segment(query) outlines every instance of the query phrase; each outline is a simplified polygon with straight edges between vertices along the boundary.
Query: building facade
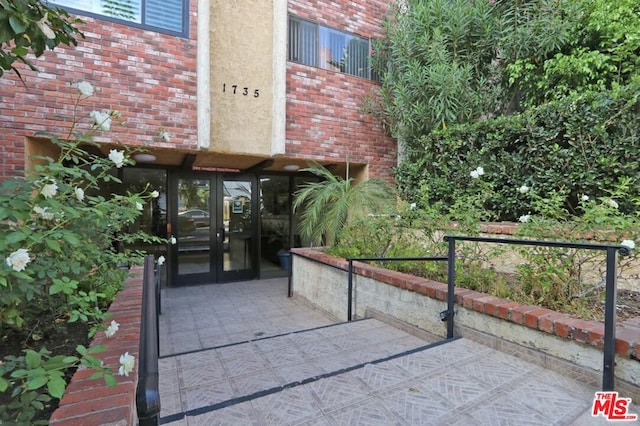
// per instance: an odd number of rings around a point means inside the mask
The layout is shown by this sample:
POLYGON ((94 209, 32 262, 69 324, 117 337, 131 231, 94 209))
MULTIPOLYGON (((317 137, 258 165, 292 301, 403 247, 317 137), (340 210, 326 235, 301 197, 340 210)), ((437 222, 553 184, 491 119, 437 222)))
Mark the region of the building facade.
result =
POLYGON ((103 156, 124 146, 141 151, 136 166, 117 170, 126 187, 149 186, 162 194, 154 205, 146 206, 139 227, 155 235, 177 238, 175 246, 150 248, 168 257, 169 285, 226 281, 284 274, 278 255, 304 243, 296 234, 296 218, 291 209, 291 193, 310 177, 300 172, 311 159, 325 165, 338 174, 344 174, 348 163, 350 176, 390 178, 396 162, 396 144, 362 109, 362 102, 377 85, 370 69, 371 40, 382 36, 381 23, 390 2, 379 0, 337 1, 221 0, 60 0, 51 2, 84 19, 77 48, 60 47, 33 61, 39 71, 20 69, 24 83, 11 72, 0 78, 0 119, 3 137, 0 146, 0 179, 19 175, 31 167, 31 155, 56 153, 43 131, 64 136, 75 121, 88 129, 91 111, 118 111, 120 119, 107 131, 98 131, 94 138, 103 156), (97 92, 76 105, 77 82, 89 81, 97 92))

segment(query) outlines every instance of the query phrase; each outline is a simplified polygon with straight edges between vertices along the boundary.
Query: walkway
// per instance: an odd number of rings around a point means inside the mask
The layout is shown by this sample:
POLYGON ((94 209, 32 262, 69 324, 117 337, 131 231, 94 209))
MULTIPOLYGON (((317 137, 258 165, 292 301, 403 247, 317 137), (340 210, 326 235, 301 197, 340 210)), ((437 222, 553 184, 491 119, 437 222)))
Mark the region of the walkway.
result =
POLYGON ((373 318, 342 324, 296 300, 286 297, 286 279, 267 280, 163 290, 163 312, 160 318, 161 348, 160 372, 161 424, 182 425, 549 425, 589 425, 608 424, 604 419, 591 417, 590 410, 596 389, 528 362, 465 339, 440 344, 421 339, 373 318))

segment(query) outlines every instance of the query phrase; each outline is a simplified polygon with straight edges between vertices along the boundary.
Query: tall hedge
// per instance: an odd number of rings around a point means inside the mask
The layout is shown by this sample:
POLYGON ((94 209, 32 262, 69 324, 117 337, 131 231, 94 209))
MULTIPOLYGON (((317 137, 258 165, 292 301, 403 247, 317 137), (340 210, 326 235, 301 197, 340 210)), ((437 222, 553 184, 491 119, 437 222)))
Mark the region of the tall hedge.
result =
POLYGON ((495 195, 487 201, 487 207, 493 210, 497 220, 516 220, 521 214, 536 213, 529 196, 518 191, 519 186, 526 185, 542 196, 549 195, 554 191, 564 193, 566 209, 573 210, 582 194, 592 197, 605 196, 623 176, 637 183, 630 188, 628 200, 618 200, 621 208, 627 211, 638 209, 631 199, 640 196, 640 188, 637 184, 640 168, 640 83, 634 82, 614 90, 577 94, 528 109, 522 113, 456 126, 433 132, 419 139, 408 154, 408 158, 396 170, 398 187, 407 200, 434 203, 452 204, 463 194, 475 190, 469 172, 482 165, 486 173, 481 178, 493 185, 495 195))

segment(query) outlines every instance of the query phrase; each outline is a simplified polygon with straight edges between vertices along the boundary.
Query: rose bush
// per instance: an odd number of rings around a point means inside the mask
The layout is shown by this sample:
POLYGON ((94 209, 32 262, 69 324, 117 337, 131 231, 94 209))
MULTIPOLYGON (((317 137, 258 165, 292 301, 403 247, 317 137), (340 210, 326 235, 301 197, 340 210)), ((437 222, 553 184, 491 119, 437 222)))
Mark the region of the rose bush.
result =
MULTIPOLYGON (((66 385, 65 372, 70 368, 82 365, 96 370, 95 378, 102 377, 109 385, 116 385, 114 373, 128 375, 133 369, 136 360, 127 353, 122 355, 119 366, 103 365, 98 355, 105 347, 88 349, 81 345, 76 348, 77 353, 53 353, 40 343, 56 333, 64 335, 70 323, 86 323, 90 337, 103 329, 108 337, 116 339, 119 324, 113 321, 104 329, 105 312, 128 273, 126 266, 139 263, 145 253, 126 250, 127 242, 164 242, 141 232, 129 232, 130 227, 141 214, 144 203, 158 195, 158 191, 122 194, 117 185, 121 183, 114 171, 133 163, 125 149, 112 149, 107 158, 95 154, 99 150, 88 150, 95 132, 108 130, 118 115, 115 111, 92 112, 88 118, 77 118, 77 108, 72 127, 64 139, 54 135, 46 135, 59 151, 57 158, 38 156, 33 158, 35 165, 24 177, 7 180, 0 184, 0 252, 5 260, 0 268, 0 337, 6 342, 22 342, 22 353, 0 353, 4 358, 0 362, 0 395, 7 404, 0 404, 0 423, 36 424, 37 412, 45 407, 52 398, 61 398, 66 385)), ((94 94, 93 85, 80 81, 74 105, 94 94)))

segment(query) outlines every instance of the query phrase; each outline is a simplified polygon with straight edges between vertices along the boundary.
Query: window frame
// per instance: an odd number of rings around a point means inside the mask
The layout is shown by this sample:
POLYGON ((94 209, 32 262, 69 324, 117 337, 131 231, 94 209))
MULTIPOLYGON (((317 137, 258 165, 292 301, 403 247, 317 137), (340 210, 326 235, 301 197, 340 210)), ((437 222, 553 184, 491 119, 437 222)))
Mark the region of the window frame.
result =
POLYGON ((155 26, 144 23, 146 16, 146 0, 140 0, 141 14, 141 23, 136 22, 107 15, 74 8, 69 6, 61 5, 54 0, 50 0, 52 6, 63 9, 73 14, 93 18, 99 20, 121 24, 132 27, 155 32, 184 38, 189 38, 189 0, 180 0, 182 3, 182 31, 176 31, 169 29, 155 26))
POLYGON ((378 81, 375 78, 375 73, 371 65, 371 59, 372 39, 350 32, 341 30, 330 26, 324 25, 290 14, 288 17, 287 40, 287 60, 296 63, 342 74, 348 75, 353 77, 362 78, 372 81, 378 81), (338 69, 333 69, 322 65, 322 60, 320 51, 323 47, 321 44, 321 28, 329 31, 338 33, 350 39, 353 38, 367 42, 367 69, 366 76, 363 76, 338 69), (295 56, 293 55, 291 43, 292 36, 291 31, 292 31, 291 24, 293 20, 299 24, 298 30, 299 32, 301 23, 314 26, 314 47, 309 50, 314 50, 315 57, 312 64, 296 58, 306 56, 303 54, 295 56))

